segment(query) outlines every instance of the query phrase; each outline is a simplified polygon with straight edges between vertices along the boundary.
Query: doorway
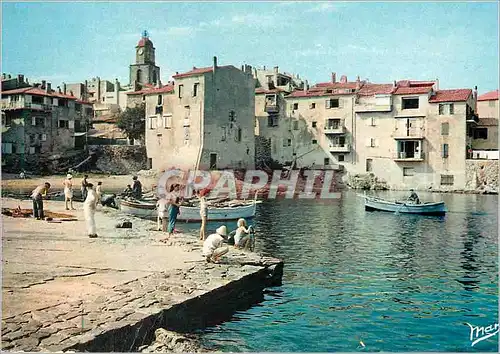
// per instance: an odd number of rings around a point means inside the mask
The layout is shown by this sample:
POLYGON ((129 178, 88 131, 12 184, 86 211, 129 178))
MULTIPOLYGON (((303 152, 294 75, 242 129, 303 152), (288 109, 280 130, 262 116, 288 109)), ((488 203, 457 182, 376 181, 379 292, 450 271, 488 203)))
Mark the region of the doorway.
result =
POLYGON ((215 169, 217 168, 216 164, 217 166, 217 154, 215 153, 210 153, 210 169, 215 169))

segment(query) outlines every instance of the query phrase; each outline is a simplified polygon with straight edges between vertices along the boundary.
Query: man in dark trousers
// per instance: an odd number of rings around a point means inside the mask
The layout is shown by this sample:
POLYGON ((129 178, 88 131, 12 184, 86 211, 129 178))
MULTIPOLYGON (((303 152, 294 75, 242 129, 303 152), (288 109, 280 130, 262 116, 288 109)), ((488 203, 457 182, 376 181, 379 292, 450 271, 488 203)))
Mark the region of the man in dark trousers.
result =
POLYGON ((83 202, 85 201, 88 193, 87 188, 87 187, 89 183, 87 180, 88 179, 88 175, 84 175, 84 177, 82 181, 81 188, 83 202))
POLYGON ((33 201, 33 215, 37 220, 41 220, 44 219, 43 204, 43 196, 46 196, 48 191, 50 187, 51 186, 49 182, 45 182, 44 184, 39 186, 34 190, 33 191, 31 196, 33 201))
POLYGON ((420 201, 418 196, 414 190, 412 189, 410 189, 410 193, 411 193, 408 199, 408 201, 409 201, 416 204, 420 204, 420 201))
POLYGON ((134 198, 139 199, 143 198, 142 197, 142 185, 137 176, 133 176, 133 183, 132 190, 134 198))

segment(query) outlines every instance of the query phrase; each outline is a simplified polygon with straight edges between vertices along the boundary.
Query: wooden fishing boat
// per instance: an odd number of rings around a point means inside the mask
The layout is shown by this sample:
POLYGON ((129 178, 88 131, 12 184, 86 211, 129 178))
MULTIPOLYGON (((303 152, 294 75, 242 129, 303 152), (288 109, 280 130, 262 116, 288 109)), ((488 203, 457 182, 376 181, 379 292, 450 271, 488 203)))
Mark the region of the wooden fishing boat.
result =
POLYGON ((365 200, 365 211, 382 211, 398 213, 428 215, 445 215, 447 210, 444 202, 432 202, 417 204, 401 201, 391 201, 375 197, 362 195, 365 200))
MULTIPOLYGON (((240 218, 251 218, 255 216, 257 203, 258 204, 262 202, 254 200, 253 201, 237 202, 231 202, 223 204, 223 206, 209 206, 207 217, 207 221, 236 220, 240 218)), ((124 200, 120 200, 120 210, 124 213, 140 217, 148 218, 157 217, 156 203, 151 203, 150 201, 124 200)), ((177 220, 182 221, 192 221, 194 222, 201 221, 199 206, 181 206, 177 220)))
POLYGON ((127 214, 140 217, 147 218, 157 218, 156 203, 154 203, 143 201, 133 200, 127 199, 121 199, 119 202, 119 207, 121 211, 127 214))

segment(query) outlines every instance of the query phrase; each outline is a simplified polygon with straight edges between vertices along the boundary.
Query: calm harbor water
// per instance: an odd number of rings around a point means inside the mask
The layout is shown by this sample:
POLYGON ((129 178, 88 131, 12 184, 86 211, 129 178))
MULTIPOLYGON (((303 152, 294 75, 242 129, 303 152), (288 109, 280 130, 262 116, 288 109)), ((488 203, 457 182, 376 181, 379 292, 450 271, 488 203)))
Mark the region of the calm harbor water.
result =
MULTIPOLYGON (((254 224, 257 230, 257 252, 285 259, 283 286, 271 289, 265 294, 265 300, 246 311, 236 313, 230 321, 205 330, 202 336, 206 345, 218 350, 239 352, 244 351, 276 352, 387 351, 498 351, 498 334, 471 346, 469 323, 475 326, 488 326, 498 322, 498 196, 442 194, 420 194, 421 199, 427 201, 444 199, 450 212, 444 217, 430 217, 378 212, 365 212, 362 199, 352 192, 346 192, 341 200, 325 201, 268 201, 260 205, 254 224)), ((179 228, 187 231, 196 225, 179 224, 179 228)), ((378 196, 393 198, 403 195, 384 193, 378 196)), ((209 225, 212 230, 216 225, 209 225)))

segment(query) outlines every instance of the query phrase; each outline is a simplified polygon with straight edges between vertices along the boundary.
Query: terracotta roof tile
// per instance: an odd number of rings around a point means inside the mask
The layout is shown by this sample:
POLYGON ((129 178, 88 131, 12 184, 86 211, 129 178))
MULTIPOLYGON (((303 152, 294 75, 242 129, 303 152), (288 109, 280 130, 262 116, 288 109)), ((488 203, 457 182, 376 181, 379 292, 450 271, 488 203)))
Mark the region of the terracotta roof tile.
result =
POLYGON ((326 92, 326 90, 316 90, 304 92, 303 90, 297 90, 285 97, 288 98, 292 98, 313 97, 321 97, 328 96, 347 95, 351 95, 354 93, 350 92, 326 92))
POLYGON ((362 86, 358 92, 358 95, 363 96, 371 96, 379 94, 390 94, 394 91, 394 87, 393 84, 380 84, 366 83, 366 84, 362 86))
POLYGON ((477 99, 479 101, 499 100, 499 90, 495 90, 495 91, 488 92, 479 96, 477 99))
POLYGON ((448 90, 442 90, 436 91, 436 94, 432 96, 429 100, 430 103, 447 102, 457 102, 466 101, 472 93, 472 89, 452 89, 448 90))
POLYGON ((142 94, 146 95, 151 94, 166 93, 173 92, 175 86, 171 85, 166 85, 160 88, 145 88, 141 90, 137 91, 129 92, 125 93, 128 95, 142 95, 142 94))
POLYGON ((429 92, 432 88, 431 86, 418 86, 416 87, 397 87, 393 94, 397 95, 416 94, 425 94, 429 92))
POLYGON ((322 82, 324 83, 319 83, 312 87, 324 88, 328 87, 329 88, 345 88, 356 89, 357 85, 357 82, 348 82, 344 83, 338 82, 332 83, 334 82, 322 82))
POLYGON ((142 37, 139 41, 137 45, 138 47, 142 47, 146 45, 146 43, 153 45, 153 44, 150 39, 146 37, 142 37))
POLYGON ((279 89, 274 89, 268 90, 264 88, 259 88, 255 89, 255 94, 273 94, 283 92, 283 90, 279 89))
MULTIPOLYGON (((196 76, 211 72, 213 71, 213 67, 211 65, 210 67, 198 68, 195 67, 190 71, 183 73, 178 74, 171 76, 175 79, 183 78, 191 76, 196 76)), ((225 66, 220 66, 217 68, 224 68, 233 67, 235 66, 229 65, 225 66)))
POLYGON ((56 92, 57 91, 46 92, 46 90, 35 87, 26 87, 28 88, 23 88, 5 91, 2 92, 2 95, 23 94, 26 94, 42 96, 51 97, 61 98, 65 98, 73 100, 77 100, 77 98, 73 96, 56 92))

